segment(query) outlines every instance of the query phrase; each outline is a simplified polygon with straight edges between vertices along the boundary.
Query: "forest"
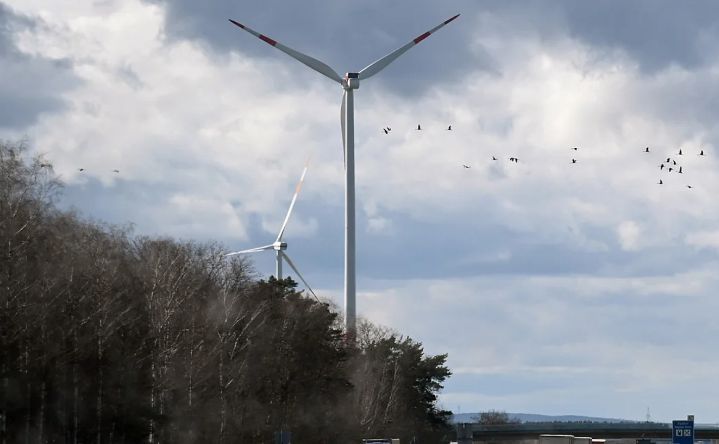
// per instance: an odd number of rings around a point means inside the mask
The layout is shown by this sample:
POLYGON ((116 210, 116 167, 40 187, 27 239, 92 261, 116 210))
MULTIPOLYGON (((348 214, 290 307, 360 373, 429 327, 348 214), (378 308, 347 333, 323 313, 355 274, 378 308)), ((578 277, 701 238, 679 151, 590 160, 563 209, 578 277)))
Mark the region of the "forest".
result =
POLYGON ((59 209, 63 186, 49 161, 31 155, 27 142, 1 141, 0 146, 0 443, 273 443, 278 431, 291 431, 292 443, 360 443, 362 438, 400 438, 402 443, 448 442, 450 413, 439 406, 436 396, 451 373, 446 364, 447 355, 426 355, 420 342, 363 320, 355 341, 346 340, 338 310, 329 303, 307 297, 291 279, 260 278, 246 258, 225 258, 223 245, 135 235, 131 226, 116 226, 88 219, 75 211, 59 209))

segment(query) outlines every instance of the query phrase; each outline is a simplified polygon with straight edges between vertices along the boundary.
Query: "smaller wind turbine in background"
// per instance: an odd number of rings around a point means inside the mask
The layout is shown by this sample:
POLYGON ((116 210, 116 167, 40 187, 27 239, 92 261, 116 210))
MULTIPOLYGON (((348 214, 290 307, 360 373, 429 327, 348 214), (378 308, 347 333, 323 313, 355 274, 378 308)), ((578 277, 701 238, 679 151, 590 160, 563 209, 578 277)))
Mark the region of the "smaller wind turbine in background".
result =
POLYGON ((225 257, 242 254, 246 254, 260 252, 267 250, 275 250, 276 254, 276 279, 282 280, 282 260, 286 261, 312 295, 319 301, 320 300, 302 276, 290 258, 285 251, 288 245, 283 240, 283 236, 293 209, 302 186, 308 167, 309 166, 305 166, 302 173, 289 207, 288 211, 286 215, 277 237, 274 243, 268 245, 230 253, 226 254, 225 257))

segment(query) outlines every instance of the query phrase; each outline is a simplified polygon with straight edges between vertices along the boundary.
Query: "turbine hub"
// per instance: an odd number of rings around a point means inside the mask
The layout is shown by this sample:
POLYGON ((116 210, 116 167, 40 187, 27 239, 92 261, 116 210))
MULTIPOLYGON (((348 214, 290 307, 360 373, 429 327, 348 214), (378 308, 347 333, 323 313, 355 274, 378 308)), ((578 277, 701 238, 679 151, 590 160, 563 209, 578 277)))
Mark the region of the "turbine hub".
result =
POLYGON ((343 87, 346 89, 358 89, 359 87, 359 73, 346 73, 344 78, 343 81, 343 87))
POLYGON ((277 242, 273 243, 273 248, 278 251, 285 250, 287 249, 287 243, 285 242, 277 242))

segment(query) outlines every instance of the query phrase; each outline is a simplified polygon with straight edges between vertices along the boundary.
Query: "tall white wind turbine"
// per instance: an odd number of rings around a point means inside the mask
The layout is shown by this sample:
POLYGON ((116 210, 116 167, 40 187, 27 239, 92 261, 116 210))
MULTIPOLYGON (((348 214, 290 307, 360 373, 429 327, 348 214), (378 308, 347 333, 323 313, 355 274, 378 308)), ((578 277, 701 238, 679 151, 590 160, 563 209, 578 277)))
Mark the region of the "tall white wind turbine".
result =
POLYGON ((364 80, 378 73, 401 55, 439 29, 458 17, 457 14, 428 31, 420 35, 408 43, 367 66, 358 72, 347 72, 343 78, 326 64, 312 57, 290 48, 265 35, 259 33, 234 20, 230 19, 232 23, 316 71, 340 84, 344 91, 341 108, 341 121, 345 166, 345 243, 344 294, 346 333, 349 338, 354 338, 356 330, 356 286, 355 263, 355 185, 354 162, 354 114, 353 91, 359 87, 360 80, 364 80))
POLYGON ((225 257, 242 254, 256 253, 268 250, 275 250, 276 254, 276 277, 278 280, 282 279, 282 261, 284 260, 290 266, 314 297, 318 300, 317 296, 302 276, 286 252, 288 244, 283 241, 283 236, 298 196, 300 192, 308 167, 305 166, 292 199, 287 213, 281 227, 278 235, 274 243, 268 245, 230 253, 226 254, 225 257))

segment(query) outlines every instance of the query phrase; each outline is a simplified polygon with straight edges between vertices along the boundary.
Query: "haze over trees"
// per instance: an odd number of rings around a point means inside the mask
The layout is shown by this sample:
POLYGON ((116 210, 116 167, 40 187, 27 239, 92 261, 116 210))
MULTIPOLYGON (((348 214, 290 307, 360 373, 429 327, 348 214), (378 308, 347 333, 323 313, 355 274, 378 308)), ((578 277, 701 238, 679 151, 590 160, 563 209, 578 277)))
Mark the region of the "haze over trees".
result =
POLYGON ((447 432, 448 413, 437 406, 437 394, 450 372, 445 365, 446 355, 426 356, 420 343, 365 322, 355 346, 344 341, 341 320, 331 306, 305 297, 291 280, 259 279, 246 259, 224 259, 222 246, 136 236, 128 228, 87 221, 74 212, 59 210, 55 204, 62 188, 49 163, 40 158, 30 159, 23 143, 0 142, 0 443, 32 442, 117 443, 271 442, 275 431, 290 430, 295 442, 329 443, 356 442, 363 437, 400 437, 405 442, 435 442, 447 432))

